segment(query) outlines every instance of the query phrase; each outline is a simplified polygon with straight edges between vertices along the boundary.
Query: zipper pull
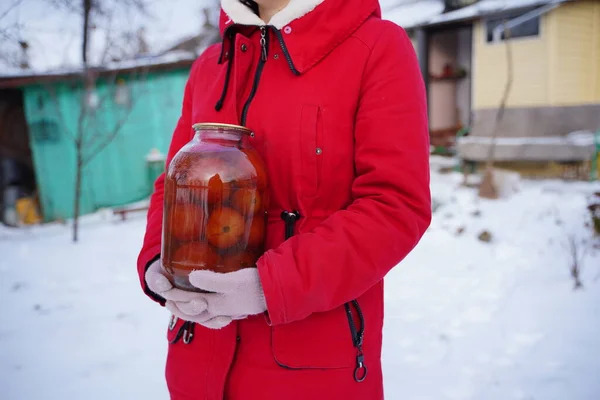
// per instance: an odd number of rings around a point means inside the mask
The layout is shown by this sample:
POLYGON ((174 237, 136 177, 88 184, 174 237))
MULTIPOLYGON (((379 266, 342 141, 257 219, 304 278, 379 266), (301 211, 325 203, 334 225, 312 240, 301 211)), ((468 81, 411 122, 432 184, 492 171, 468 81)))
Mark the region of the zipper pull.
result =
POLYGON ((364 356, 362 350, 362 348, 360 348, 357 353, 356 362, 356 367, 354 373, 354 378, 357 383, 359 383, 363 382, 366 378, 368 373, 368 369, 364 362, 364 356))
POLYGON ((268 54, 267 53, 267 45, 266 41, 267 29, 265 25, 260 28, 261 32, 261 37, 260 41, 261 51, 261 58, 264 63, 265 61, 266 63, 268 54))

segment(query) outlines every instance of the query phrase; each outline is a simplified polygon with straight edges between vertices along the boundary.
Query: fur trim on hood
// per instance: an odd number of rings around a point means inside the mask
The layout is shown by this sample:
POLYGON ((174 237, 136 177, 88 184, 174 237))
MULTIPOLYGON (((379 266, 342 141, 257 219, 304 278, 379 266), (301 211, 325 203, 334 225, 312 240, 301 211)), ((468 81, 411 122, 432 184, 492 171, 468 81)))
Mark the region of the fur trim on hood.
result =
MULTIPOLYGON (((273 16, 269 24, 280 30, 294 20, 302 17, 312 11, 325 0, 290 0, 289 4, 283 9, 273 16)), ((231 18, 234 23, 242 25, 265 26, 265 22, 258 16, 247 6, 243 4, 238 0, 221 0, 221 5, 224 12, 231 18)))

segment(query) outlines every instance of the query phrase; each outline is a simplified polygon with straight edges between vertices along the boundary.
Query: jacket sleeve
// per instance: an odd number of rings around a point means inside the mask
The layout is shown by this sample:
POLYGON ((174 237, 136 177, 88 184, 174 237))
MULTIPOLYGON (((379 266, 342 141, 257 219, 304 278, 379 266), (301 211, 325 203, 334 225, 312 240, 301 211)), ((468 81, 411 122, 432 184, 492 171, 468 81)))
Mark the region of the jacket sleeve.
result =
POLYGON ((329 311, 359 297, 377 283, 414 248, 430 224, 431 218, 431 202, 429 184, 429 141, 426 97, 422 78, 412 44, 403 29, 391 23, 385 23, 384 32, 373 46, 363 74, 360 99, 355 121, 355 177, 352 187, 353 202, 345 209, 334 213, 313 231, 297 235, 264 254, 257 263, 267 305, 270 322, 275 325, 288 323, 306 318, 312 313, 329 311))
MULTIPOLYGON (((163 305, 166 301, 161 297, 149 290, 145 281, 145 272, 152 262, 160 258, 162 235, 163 213, 164 189, 165 174, 163 173, 157 179, 154 185, 154 190, 150 200, 149 211, 148 209, 146 230, 142 247, 137 262, 137 267, 141 285, 144 291, 149 297, 163 305)), ((196 71, 200 60, 197 60, 192 67, 185 87, 181 114, 173 134, 166 160, 167 168, 175 154, 192 139, 193 132, 191 119, 192 105, 193 87, 196 71)))

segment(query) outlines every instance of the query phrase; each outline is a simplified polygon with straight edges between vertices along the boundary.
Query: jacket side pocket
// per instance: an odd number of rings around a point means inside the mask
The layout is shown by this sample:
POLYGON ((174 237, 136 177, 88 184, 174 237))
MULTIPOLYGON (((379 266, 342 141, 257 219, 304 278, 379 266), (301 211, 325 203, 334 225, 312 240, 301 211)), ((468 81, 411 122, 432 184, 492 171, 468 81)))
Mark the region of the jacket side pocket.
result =
POLYGON ((271 327, 271 344, 273 356, 277 364, 281 367, 291 369, 341 369, 354 367, 356 352, 354 348, 351 334, 349 330, 347 318, 343 306, 326 313, 315 313, 304 320, 282 325, 271 327))

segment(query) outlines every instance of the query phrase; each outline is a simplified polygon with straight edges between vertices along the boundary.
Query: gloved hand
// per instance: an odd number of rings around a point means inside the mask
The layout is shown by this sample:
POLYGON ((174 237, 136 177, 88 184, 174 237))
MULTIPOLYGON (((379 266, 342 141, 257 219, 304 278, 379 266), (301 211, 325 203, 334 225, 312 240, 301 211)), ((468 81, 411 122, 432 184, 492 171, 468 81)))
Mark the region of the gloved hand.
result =
POLYGON ((162 272, 159 259, 150 265, 146 272, 145 277, 146 283, 149 289, 166 300, 166 307, 175 316, 183 320, 197 323, 211 329, 220 329, 232 322, 232 318, 227 316, 215 315, 208 312, 208 305, 202 293, 191 292, 178 289, 174 287, 162 272))
POLYGON ((266 302, 263 291, 258 271, 256 268, 246 268, 235 272, 227 273, 217 273, 205 270, 193 271, 189 276, 189 280, 192 285, 198 288, 213 293, 202 293, 201 298, 207 303, 207 312, 213 316, 220 316, 229 317, 233 319, 243 319, 250 315, 254 315, 262 313, 267 310, 266 302))

